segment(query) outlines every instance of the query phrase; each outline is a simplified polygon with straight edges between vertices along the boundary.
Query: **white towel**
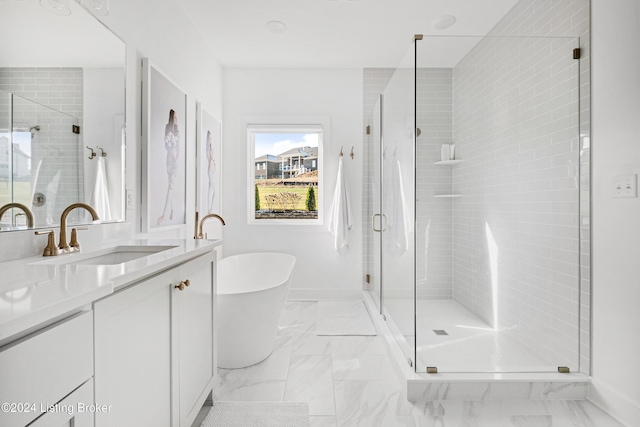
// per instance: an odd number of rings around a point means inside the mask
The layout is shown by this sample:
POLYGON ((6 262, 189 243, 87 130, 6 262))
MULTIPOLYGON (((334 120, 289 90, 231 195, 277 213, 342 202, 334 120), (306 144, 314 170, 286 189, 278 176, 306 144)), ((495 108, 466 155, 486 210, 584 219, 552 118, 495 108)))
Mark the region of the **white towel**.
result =
MULTIPOLYGON (((43 161, 41 158, 38 162, 37 166, 35 168, 35 174, 32 174, 33 179, 32 182, 32 190, 30 200, 33 201, 36 191, 36 189, 39 183, 38 178, 39 180, 39 175, 43 161)), ((32 170, 34 169, 32 166, 32 170)))
POLYGON ((395 154, 394 156, 394 168, 392 176, 393 200, 392 215, 389 227, 392 237, 392 242, 390 251, 399 257, 407 251, 409 244, 409 235, 412 231, 412 227, 410 214, 405 196, 401 165, 395 154))
POLYGON ((91 205, 96 211, 101 221, 102 220, 112 220, 111 215, 107 181, 106 170, 106 166, 103 157, 98 157, 97 160, 96 173, 91 200, 91 205))
POLYGON ((350 199, 343 169, 343 158, 340 157, 335 191, 333 201, 330 212, 329 223, 329 230, 334 238, 334 247, 339 253, 343 254, 347 251, 348 245, 348 232, 352 225, 352 212, 350 204, 350 199))

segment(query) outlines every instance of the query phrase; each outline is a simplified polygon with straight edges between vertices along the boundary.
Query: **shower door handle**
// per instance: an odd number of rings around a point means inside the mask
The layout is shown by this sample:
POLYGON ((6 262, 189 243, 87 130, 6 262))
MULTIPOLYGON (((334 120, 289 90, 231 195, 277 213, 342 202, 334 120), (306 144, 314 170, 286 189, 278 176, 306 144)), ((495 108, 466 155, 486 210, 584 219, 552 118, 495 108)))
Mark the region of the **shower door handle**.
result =
MULTIPOLYGON (((380 232, 382 231, 381 227, 380 229, 376 229, 375 225, 375 221, 376 217, 380 217, 381 218, 383 216, 380 214, 373 214, 372 217, 372 230, 375 232, 380 232)), ((380 221, 381 224, 381 219, 380 221)))
POLYGON ((386 231, 386 226, 387 222, 386 215, 382 214, 373 214, 372 219, 372 230, 375 232, 381 232, 386 231), (376 217, 380 217, 380 222, 381 228, 377 229, 376 230, 375 223, 375 219, 376 217), (383 227, 383 223, 382 218, 384 218, 384 225, 383 227))

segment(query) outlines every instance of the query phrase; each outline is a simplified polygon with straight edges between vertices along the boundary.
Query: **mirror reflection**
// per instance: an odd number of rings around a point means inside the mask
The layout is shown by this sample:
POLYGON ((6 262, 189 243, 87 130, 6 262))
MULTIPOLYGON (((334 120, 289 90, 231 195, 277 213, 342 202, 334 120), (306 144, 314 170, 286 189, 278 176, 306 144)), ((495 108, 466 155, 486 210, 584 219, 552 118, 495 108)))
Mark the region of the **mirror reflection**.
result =
MULTIPOLYGON (((90 13, 74 1, 70 5, 71 15, 65 16, 54 15, 35 2, 1 2, 0 33, 6 42, 0 45, 0 214, 0 231, 59 226, 61 214, 66 207, 77 202, 87 203, 96 209, 101 222, 124 220, 124 172, 125 44, 90 13)), ((93 219, 82 210, 76 210, 68 217, 68 223, 90 223, 93 219)))

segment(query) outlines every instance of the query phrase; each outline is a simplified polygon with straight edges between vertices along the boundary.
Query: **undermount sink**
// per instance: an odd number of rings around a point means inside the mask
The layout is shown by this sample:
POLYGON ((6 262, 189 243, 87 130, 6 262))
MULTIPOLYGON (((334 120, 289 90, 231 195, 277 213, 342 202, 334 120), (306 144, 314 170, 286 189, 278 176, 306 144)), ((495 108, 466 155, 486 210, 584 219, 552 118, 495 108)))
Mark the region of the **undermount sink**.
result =
POLYGON ((118 246, 111 252, 100 255, 94 256, 73 263, 75 264, 88 265, 111 265, 118 264, 130 261, 166 250, 174 248, 176 246, 118 246))
POLYGON ((44 264, 59 265, 71 264, 78 265, 115 265, 120 264, 151 255, 167 250, 175 248, 177 246, 162 246, 128 245, 126 246, 118 246, 111 248, 85 253, 62 254, 48 259, 31 263, 40 265, 44 264))

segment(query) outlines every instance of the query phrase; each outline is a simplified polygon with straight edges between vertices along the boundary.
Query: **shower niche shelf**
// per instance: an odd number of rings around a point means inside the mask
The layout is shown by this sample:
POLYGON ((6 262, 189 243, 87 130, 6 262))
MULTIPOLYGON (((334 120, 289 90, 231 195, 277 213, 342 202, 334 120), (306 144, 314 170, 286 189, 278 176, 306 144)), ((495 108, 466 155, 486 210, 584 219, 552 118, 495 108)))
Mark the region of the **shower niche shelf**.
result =
POLYGON ((453 198, 462 197, 462 195, 460 194, 437 194, 432 197, 439 198, 453 198))
POLYGON ((460 163, 464 160, 454 159, 456 160, 448 160, 438 161, 433 164, 437 165, 451 165, 459 163, 460 163))

